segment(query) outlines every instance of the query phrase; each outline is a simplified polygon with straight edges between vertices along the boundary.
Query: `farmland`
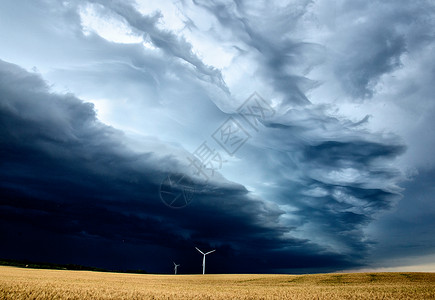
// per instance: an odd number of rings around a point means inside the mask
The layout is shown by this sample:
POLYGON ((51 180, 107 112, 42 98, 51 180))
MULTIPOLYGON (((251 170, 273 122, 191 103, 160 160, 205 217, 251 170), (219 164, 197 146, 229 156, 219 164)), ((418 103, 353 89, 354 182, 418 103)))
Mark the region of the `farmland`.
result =
POLYGON ((99 299, 362 299, 435 299, 435 273, 360 273, 338 274, 293 275, 256 275, 246 274, 216 275, 159 275, 137 274, 107 273, 86 271, 46 270, 0 266, 0 299, 82 299, 86 298, 99 299))

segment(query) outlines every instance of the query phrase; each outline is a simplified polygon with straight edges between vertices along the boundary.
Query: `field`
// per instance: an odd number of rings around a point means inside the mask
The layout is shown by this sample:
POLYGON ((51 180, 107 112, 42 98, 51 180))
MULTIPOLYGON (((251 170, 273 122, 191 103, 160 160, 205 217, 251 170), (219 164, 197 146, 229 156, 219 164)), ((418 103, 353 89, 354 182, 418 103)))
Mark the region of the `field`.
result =
POLYGON ((0 299, 143 299, 435 299, 435 273, 361 273, 339 274, 294 275, 155 275, 109 273, 85 271, 43 270, 0 266, 0 299))

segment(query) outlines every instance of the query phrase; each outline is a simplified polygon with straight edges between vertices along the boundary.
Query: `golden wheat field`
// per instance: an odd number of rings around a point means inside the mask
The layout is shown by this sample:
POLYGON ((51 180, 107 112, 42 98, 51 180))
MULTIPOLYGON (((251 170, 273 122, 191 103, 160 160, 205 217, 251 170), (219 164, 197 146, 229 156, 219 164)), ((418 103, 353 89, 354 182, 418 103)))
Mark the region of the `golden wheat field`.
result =
POLYGON ((153 275, 109 273, 79 271, 26 269, 0 266, 0 299, 435 299, 435 273, 361 273, 339 274, 294 275, 153 275))

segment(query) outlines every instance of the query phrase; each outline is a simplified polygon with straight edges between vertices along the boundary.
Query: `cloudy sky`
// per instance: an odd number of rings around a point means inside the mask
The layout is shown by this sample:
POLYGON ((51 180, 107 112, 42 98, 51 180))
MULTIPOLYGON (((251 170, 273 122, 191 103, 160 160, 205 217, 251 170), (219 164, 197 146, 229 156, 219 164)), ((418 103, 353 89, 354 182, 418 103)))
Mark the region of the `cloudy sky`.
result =
POLYGON ((179 273, 200 273, 202 258, 194 246, 206 251, 217 249, 207 260, 207 273, 289 273, 370 270, 402 270, 435 271, 435 97, 435 4, 431 1, 326 1, 128 0, 8 0, 0 1, 0 257, 62 263, 72 263, 115 269, 144 269, 150 272, 172 273, 172 260, 180 264, 179 273))

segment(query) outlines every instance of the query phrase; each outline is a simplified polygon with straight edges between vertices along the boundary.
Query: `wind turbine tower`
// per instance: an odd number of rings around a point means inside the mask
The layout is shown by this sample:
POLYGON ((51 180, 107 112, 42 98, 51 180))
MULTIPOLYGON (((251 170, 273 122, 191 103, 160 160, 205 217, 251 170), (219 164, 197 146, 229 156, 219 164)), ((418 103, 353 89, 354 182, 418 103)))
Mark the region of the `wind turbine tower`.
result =
POLYGON ((181 265, 179 264, 175 264, 177 263, 173 262, 174 266, 174 272, 176 276, 177 272, 177 268, 181 265))
POLYGON ((213 250, 206 253, 202 252, 201 250, 196 247, 195 247, 202 255, 203 253, 203 265, 202 263, 203 269, 203 274, 205 274, 205 270, 206 256, 207 255, 217 250, 213 250))

